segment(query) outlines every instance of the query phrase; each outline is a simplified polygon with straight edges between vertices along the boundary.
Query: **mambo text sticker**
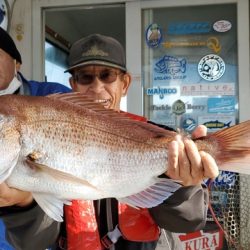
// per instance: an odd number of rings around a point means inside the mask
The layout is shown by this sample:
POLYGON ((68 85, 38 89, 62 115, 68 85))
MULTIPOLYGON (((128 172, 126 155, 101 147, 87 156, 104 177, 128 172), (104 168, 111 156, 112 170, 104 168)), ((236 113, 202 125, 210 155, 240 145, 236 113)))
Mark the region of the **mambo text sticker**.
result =
POLYGON ((162 33, 160 27, 155 23, 154 23, 150 25, 149 26, 146 31, 146 42, 149 47, 153 48, 158 47, 158 46, 161 42, 162 38, 162 33))
POLYGON ((213 25, 213 29, 218 32, 224 32, 229 31, 232 27, 232 26, 231 22, 230 22, 226 20, 220 20, 216 22, 213 25))
POLYGON ((222 77, 225 71, 225 64, 223 60, 220 56, 214 54, 210 54, 205 56, 200 60, 200 61, 198 65, 198 71, 201 77, 206 80, 209 81, 215 81, 222 77))
POLYGON ((146 93, 149 96, 155 95, 159 95, 159 98, 162 99, 163 99, 165 95, 173 94, 177 94, 177 88, 175 87, 163 87, 157 86, 159 87, 147 88, 146 93))

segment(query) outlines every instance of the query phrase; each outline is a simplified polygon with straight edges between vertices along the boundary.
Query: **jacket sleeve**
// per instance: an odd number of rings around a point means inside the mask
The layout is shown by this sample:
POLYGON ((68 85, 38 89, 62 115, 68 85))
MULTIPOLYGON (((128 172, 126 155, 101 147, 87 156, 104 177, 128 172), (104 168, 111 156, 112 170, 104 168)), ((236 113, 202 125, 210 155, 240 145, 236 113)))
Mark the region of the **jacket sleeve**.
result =
POLYGON ((149 209, 151 215, 155 221, 160 227, 172 232, 186 233, 195 231, 200 230, 205 226, 207 214, 208 204, 208 191, 204 186, 199 185, 195 186, 183 187, 178 190, 170 197, 163 203, 156 207, 149 209))
POLYGON ((58 237, 60 229, 60 223, 57 222, 48 217, 41 209, 38 205, 37 205, 28 210, 10 213, 7 215, 1 216, 1 218, 4 222, 6 229, 6 237, 9 243, 13 246, 15 250, 43 250, 54 245, 58 237))

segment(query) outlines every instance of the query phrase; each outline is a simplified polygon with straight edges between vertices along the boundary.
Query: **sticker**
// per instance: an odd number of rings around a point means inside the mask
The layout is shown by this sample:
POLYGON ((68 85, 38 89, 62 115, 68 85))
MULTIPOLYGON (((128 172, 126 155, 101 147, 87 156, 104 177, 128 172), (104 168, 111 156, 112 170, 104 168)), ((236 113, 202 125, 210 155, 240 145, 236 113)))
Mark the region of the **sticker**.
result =
POLYGON ((221 46, 219 41, 218 38, 214 37, 210 37, 209 39, 208 37, 207 43, 207 47, 211 49, 213 52, 218 53, 221 51, 221 46))
POLYGON ((171 110, 171 106, 167 104, 158 105, 152 104, 154 105, 151 105, 150 109, 154 111, 170 111, 171 110))
POLYGON ((208 109, 208 113, 231 113, 235 111, 235 98, 231 97, 233 98, 227 97, 229 98, 209 98, 207 102, 208 109))
POLYGON ((180 91, 181 95, 186 96, 218 96, 216 95, 228 96, 235 95, 235 84, 233 83, 220 83, 218 84, 211 83, 207 84, 183 84, 180 89, 180 91))
POLYGON ((214 54, 211 54, 204 56, 200 61, 198 65, 198 72, 202 78, 208 81, 215 81, 222 77, 225 71, 225 64, 223 60, 220 56, 214 54))
POLYGON ((160 59, 160 60, 156 62, 155 67, 155 71, 158 73, 174 75, 178 73, 185 73, 186 71, 186 59, 179 59, 176 57, 165 55, 165 56, 160 59))
POLYGON ((183 120, 182 127, 184 130, 190 132, 194 130, 197 124, 195 120, 192 118, 187 118, 183 120))
POLYGON ((146 92, 148 96, 157 95, 159 95, 160 99, 163 99, 165 95, 174 94, 178 93, 177 92, 177 88, 173 87, 159 87, 159 86, 155 88, 147 88, 147 91, 146 92))
POLYGON ((237 178, 237 174, 232 172, 226 171, 221 171, 218 177, 214 180, 213 185, 214 187, 218 187, 219 188, 223 185, 225 185, 231 187, 235 185, 237 178))
POLYGON ((219 53, 221 50, 221 46, 219 42, 218 38, 213 36, 214 37, 210 37, 206 40, 200 41, 202 40, 191 40, 175 41, 166 41, 162 43, 163 46, 168 49, 180 47, 207 47, 211 49, 214 53, 219 53))
POLYGON ((214 204, 219 204, 221 206, 226 206, 227 204, 227 193, 222 191, 212 191, 211 193, 210 191, 211 199, 211 204, 216 205, 214 204))
POLYGON ((205 250, 209 249, 211 250, 222 249, 223 245, 224 236, 222 231, 220 230, 211 230, 211 232, 207 231, 200 230, 192 233, 184 234, 177 234, 179 237, 181 241, 182 247, 182 249, 191 250, 197 249, 201 250, 205 250))
POLYGON ((146 42, 149 47, 154 48, 158 47, 161 42, 162 38, 162 33, 160 27, 155 23, 154 23, 150 25, 149 26, 146 31, 146 42))
POLYGON ((233 116, 216 116, 218 117, 212 116, 201 116, 203 117, 198 117, 198 124, 200 124, 204 125, 208 128, 208 132, 213 132, 224 128, 228 128, 233 125, 235 125, 235 117, 233 116))
POLYGON ((9 24, 10 20, 8 19, 10 19, 9 14, 9 4, 7 0, 4 0, 0 1, 0 27, 7 31, 8 29, 9 24))
POLYGON ((186 105, 186 109, 189 110, 204 111, 206 106, 205 105, 197 104, 185 103, 186 105))
POLYGON ((183 35, 194 34, 198 34, 209 33, 211 30, 211 24, 208 22, 173 22, 168 25, 168 29, 167 33, 171 35, 183 35))
POLYGON ((218 32, 225 32, 229 31, 232 27, 232 26, 231 22, 230 22, 226 20, 220 20, 218 21, 213 24, 213 29, 218 32))
POLYGON ((172 106, 172 112, 177 115, 180 115, 186 112, 186 106, 184 102, 180 100, 178 100, 174 102, 172 106))

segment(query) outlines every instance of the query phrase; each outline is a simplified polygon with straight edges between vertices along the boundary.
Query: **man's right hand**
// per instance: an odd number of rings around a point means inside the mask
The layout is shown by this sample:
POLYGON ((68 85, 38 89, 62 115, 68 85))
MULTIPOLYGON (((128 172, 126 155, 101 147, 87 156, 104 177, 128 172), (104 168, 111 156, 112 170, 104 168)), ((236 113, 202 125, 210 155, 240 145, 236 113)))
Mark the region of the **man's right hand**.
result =
POLYGON ((12 206, 14 205, 22 207, 28 206, 32 203, 33 199, 33 198, 30 192, 27 192, 23 191, 13 188, 7 187, 9 186, 5 183, 1 183, 3 184, 0 184, 0 207, 12 206))

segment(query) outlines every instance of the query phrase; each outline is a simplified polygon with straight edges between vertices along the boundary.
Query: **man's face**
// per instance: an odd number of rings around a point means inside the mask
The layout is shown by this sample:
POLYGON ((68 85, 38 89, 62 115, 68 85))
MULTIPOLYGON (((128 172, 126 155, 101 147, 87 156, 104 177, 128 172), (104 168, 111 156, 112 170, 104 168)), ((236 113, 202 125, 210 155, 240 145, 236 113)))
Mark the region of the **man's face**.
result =
POLYGON ((1 48, 0 51, 0 90, 3 90, 7 88, 12 80, 14 76, 15 72, 15 62, 13 58, 3 50, 1 48))
POLYGON ((126 95, 131 79, 130 75, 112 67, 93 65, 81 67, 75 69, 72 73, 72 78, 70 78, 70 84, 74 92, 80 92, 87 95, 91 98, 100 103, 104 105, 105 108, 110 109, 120 110, 120 105, 121 97, 126 95))

